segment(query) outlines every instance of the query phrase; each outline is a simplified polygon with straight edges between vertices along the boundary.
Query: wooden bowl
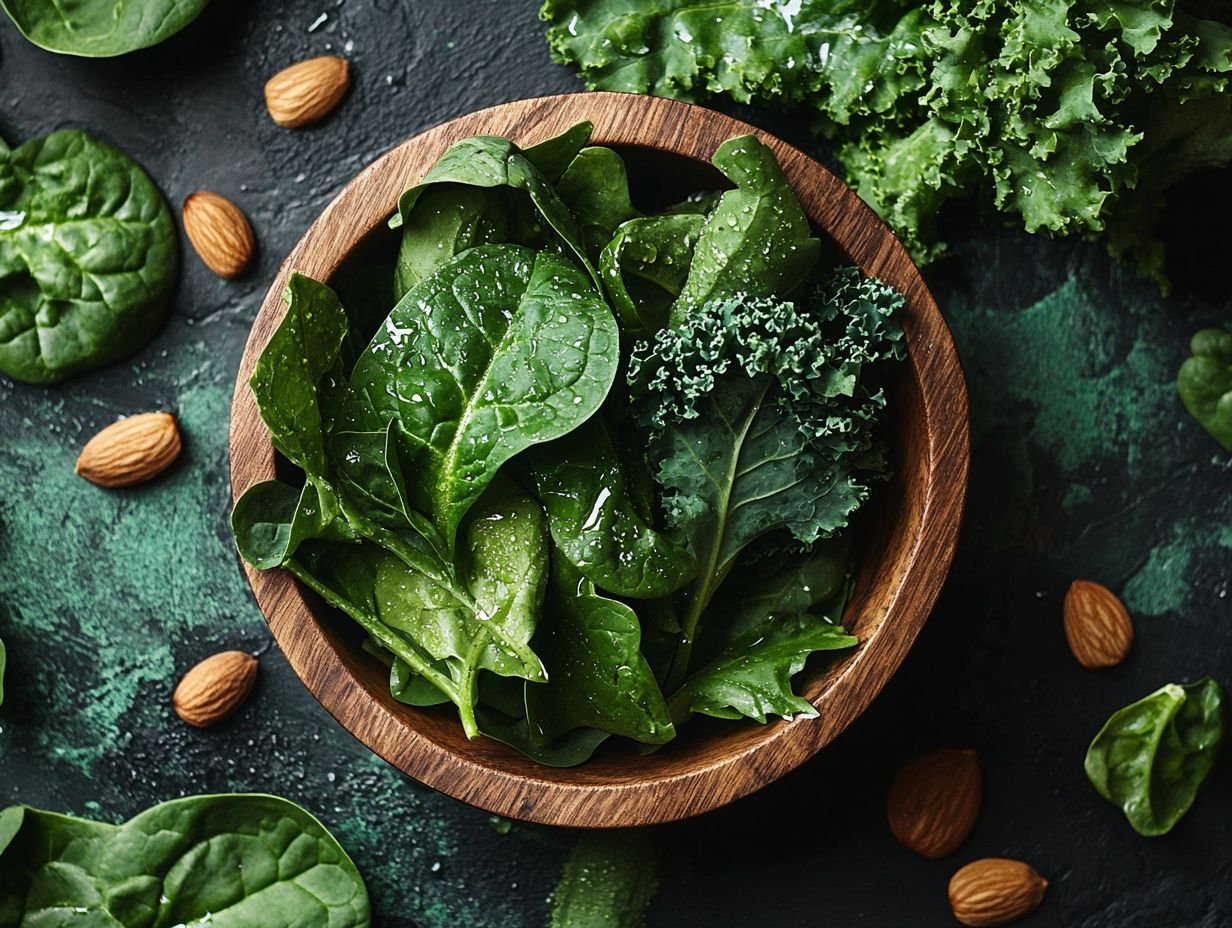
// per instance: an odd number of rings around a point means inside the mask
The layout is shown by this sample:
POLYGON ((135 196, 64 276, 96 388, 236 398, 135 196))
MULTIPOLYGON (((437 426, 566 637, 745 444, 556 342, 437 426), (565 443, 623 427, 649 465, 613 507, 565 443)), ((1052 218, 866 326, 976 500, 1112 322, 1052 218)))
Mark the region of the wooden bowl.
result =
POLYGON ((248 385, 255 361, 283 316, 283 285, 293 270, 327 282, 354 257, 389 241, 385 224, 403 190, 413 185, 453 142, 474 134, 500 135, 527 146, 588 118, 595 124, 592 144, 616 147, 627 159, 636 194, 652 199, 723 184, 708 160, 722 140, 752 132, 772 148, 816 229, 830 239, 847 261, 897 287, 907 298, 902 318, 909 360, 891 389, 894 480, 875 489, 873 504, 860 525, 858 586, 845 618, 862 642, 850 655, 802 678, 802 692, 821 712, 816 720, 712 723, 698 719, 683 728, 680 738, 649 757, 614 745, 580 767, 557 769, 540 766, 496 741, 466 739, 451 706, 425 710, 400 704, 389 695, 387 669, 361 649, 360 631, 349 619, 332 611, 281 571, 259 572, 244 565, 259 605, 293 669, 328 711, 358 739, 397 768, 448 795, 502 816, 561 826, 600 827, 632 826, 676 820, 713 809, 765 786, 817 753, 857 718, 899 667, 931 610, 950 566, 964 502, 969 456, 965 383, 949 331, 914 264, 890 231, 844 183, 797 149, 744 123, 702 108, 662 99, 610 93, 583 93, 520 101, 473 113, 421 133, 380 158, 351 181, 315 221, 285 261, 256 318, 240 366, 233 402, 230 441, 232 491, 237 498, 251 484, 275 477, 278 462, 248 385))

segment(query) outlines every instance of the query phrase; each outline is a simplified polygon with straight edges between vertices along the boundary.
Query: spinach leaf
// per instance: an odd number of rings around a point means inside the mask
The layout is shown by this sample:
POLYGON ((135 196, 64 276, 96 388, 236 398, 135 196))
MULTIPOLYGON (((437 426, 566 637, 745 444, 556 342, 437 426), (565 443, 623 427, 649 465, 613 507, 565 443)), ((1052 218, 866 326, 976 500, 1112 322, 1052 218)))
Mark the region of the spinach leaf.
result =
POLYGON ((0 639, 0 705, 3 705, 4 697, 4 676, 6 668, 6 661, 7 657, 6 650, 3 639, 0 639))
POLYGON ((655 850, 644 830, 607 830, 587 833, 578 840, 566 863, 560 880, 552 896, 551 928, 642 928, 647 910, 657 890, 655 850))
POLYGON ((695 213, 678 214, 634 219, 622 225, 599 257, 600 273, 624 331, 633 336, 654 335, 667 321, 672 305, 680 295, 689 274, 695 247, 705 221, 704 217, 695 213))
POLYGON ((1178 374, 1177 385, 1182 400, 1190 414, 1226 449, 1232 452, 1232 331, 1217 329, 1204 329, 1195 335, 1191 342, 1192 357, 1185 361, 1178 374))
POLYGON ((355 618, 374 640, 456 703, 469 737, 479 733, 474 712, 478 699, 480 670, 537 681, 547 679, 543 664, 530 645, 547 581, 548 545, 542 509, 509 480, 496 481, 475 507, 463 528, 460 576, 450 579, 448 565, 441 564, 434 575, 408 567, 404 560, 377 545, 305 545, 306 555, 288 562, 288 568, 326 600, 355 618))
POLYGON ((303 471, 316 488, 326 523, 337 509, 335 489, 328 478, 327 421, 330 406, 342 383, 336 364, 348 331, 347 316, 333 290, 301 274, 291 274, 283 297, 287 305, 285 316, 256 363, 250 382, 258 408, 276 449, 303 471))
POLYGON ((299 490, 275 480, 254 484, 238 500, 232 513, 231 522, 238 551, 247 562, 259 570, 267 570, 284 565, 304 541, 316 538, 343 541, 359 540, 345 519, 337 516, 327 521, 315 487, 310 481, 299 490))
POLYGON ((406 294, 355 366, 350 385, 368 405, 356 430, 380 428, 397 419, 421 477, 409 490, 417 506, 429 513, 451 548, 461 519, 507 459, 531 446, 566 434, 597 411, 613 382, 619 360, 618 329, 609 309, 571 262, 551 253, 536 254, 518 246, 501 245, 470 248, 406 294))
POLYGON ((618 226, 641 215, 634 207, 630 199, 627 171, 623 160, 614 150, 604 147, 590 147, 581 150, 557 183, 557 191, 562 200, 578 220, 587 254, 593 262, 598 263, 600 253, 612 238, 618 226))
POLYGON ((822 246, 812 235, 810 225, 772 152, 753 136, 742 136, 725 141, 715 152, 712 161, 738 188, 724 193, 702 228, 685 285, 671 311, 671 324, 676 325, 708 301, 736 296, 789 298, 802 288, 817 263, 822 246))
POLYGON ((545 617, 534 643, 547 666, 548 683, 527 685, 525 697, 531 738, 543 745, 576 728, 590 728, 625 736, 650 744, 664 744, 676 735, 664 699, 649 665, 640 652, 641 630, 636 613, 626 604, 601 596, 592 583, 558 559, 553 562, 551 587, 545 617))
POLYGON ((1086 773, 1100 795, 1122 808, 1133 829, 1144 836, 1167 834, 1188 810, 1212 768, 1223 734, 1223 690, 1217 682, 1208 678, 1189 685, 1169 684, 1149 696, 1115 712, 1092 741, 1085 760, 1086 773))
POLYGON ((177 799, 153 807, 117 826, 17 806, 0 813, 0 914, 5 924, 125 926, 208 924, 223 928, 260 925, 264 928, 366 928, 370 923, 369 899, 362 878, 343 849, 318 820, 290 801, 266 795, 215 795, 177 799), (2 839, 5 830, 12 833, 6 846, 2 839))
POLYGON ((548 744, 541 744, 531 737, 528 720, 524 716, 516 718, 481 704, 476 711, 479 729, 483 735, 511 747, 535 761, 546 766, 562 768, 576 766, 590 759, 599 746, 610 737, 609 733, 587 728, 575 729, 548 744))
POLYGON ((748 717, 764 724, 768 715, 816 717, 818 713, 810 703, 793 693, 790 680, 792 676, 802 670, 809 655, 815 652, 855 647, 859 640, 838 626, 810 614, 804 613, 790 616, 770 616, 753 625, 730 641, 714 661, 689 678, 679 692, 672 697, 673 718, 679 720, 686 711, 730 719, 748 717))
POLYGON ((0 372, 31 383, 48 383, 119 360, 145 345, 161 322, 177 271, 177 236, 166 202, 143 170, 120 151, 78 130, 63 130, 11 150, 0 141, 0 372))
POLYGON ((651 599, 668 595, 687 583, 696 571, 696 561, 687 548, 652 526, 649 512, 639 506, 632 487, 626 488, 626 468, 630 465, 620 457, 602 417, 596 416, 568 435, 536 448, 529 459, 540 501, 546 510, 553 541, 559 553, 596 586, 620 596, 651 599))
POLYGON ((456 143, 431 168, 420 184, 407 190, 400 199, 394 225, 404 229, 396 277, 397 292, 400 297, 450 259, 470 247, 509 241, 539 247, 555 238, 564 243, 598 283, 597 275, 588 258, 577 221, 553 188, 551 171, 570 162, 590 134, 590 123, 583 123, 563 135, 524 152, 508 140, 487 136, 475 136, 456 143), (540 216, 549 226, 548 236, 541 235, 536 227, 540 216))
POLYGON ((86 57, 112 57, 161 43, 191 23, 205 7, 208 0, 81 0, 71 4, 49 3, 44 0, 0 0, 0 5, 25 37, 39 47, 55 52, 86 57))

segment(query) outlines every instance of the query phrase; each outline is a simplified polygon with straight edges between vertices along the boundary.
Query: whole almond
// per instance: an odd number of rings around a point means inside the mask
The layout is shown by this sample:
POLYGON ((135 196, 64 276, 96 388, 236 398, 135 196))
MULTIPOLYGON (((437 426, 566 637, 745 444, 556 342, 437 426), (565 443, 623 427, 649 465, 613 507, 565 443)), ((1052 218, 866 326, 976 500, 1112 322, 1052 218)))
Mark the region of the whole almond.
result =
POLYGON ((269 79, 264 90, 267 108, 273 121, 281 127, 298 128, 318 121, 330 112, 341 100, 349 87, 349 63, 344 59, 332 56, 321 56, 297 63, 279 72, 269 79))
POLYGON ((1078 580, 1073 582, 1066 594, 1063 609, 1065 633, 1072 652, 1084 667, 1093 669, 1113 666, 1122 662, 1130 650, 1134 636, 1134 630, 1126 609, 1118 597, 1102 585, 1090 581, 1078 580))
POLYGON ((234 278, 243 273, 251 263, 255 250, 254 236, 250 223, 242 211, 231 201, 217 194, 206 191, 198 191, 186 197, 182 210, 182 219, 185 231, 192 245, 205 264, 215 273, 224 278, 234 278))
POLYGON ((80 453, 75 466, 75 473, 94 484, 109 488, 126 487, 152 479, 172 464, 180 454, 182 446, 176 419, 166 411, 129 416, 105 428, 88 441, 80 453))
POLYGON ((1022 918, 1037 908, 1043 900, 1048 884, 1033 867, 1020 861, 1001 858, 986 858, 968 864, 957 871, 950 880, 948 890, 950 903, 955 917, 959 922, 971 928, 992 928, 1005 925, 1022 918))
POLYGON ((939 749, 917 758, 906 765, 897 775, 888 794, 886 808, 890 829, 897 840, 909 849, 929 859, 945 857, 957 850, 973 830, 982 802, 982 778, 976 754, 973 750, 939 749))
POLYGON ((172 699, 175 711, 184 722, 196 727, 205 728, 224 720, 236 712, 251 692, 257 674, 258 662, 252 655, 238 651, 225 651, 214 655, 198 663, 185 674, 174 691, 172 699))

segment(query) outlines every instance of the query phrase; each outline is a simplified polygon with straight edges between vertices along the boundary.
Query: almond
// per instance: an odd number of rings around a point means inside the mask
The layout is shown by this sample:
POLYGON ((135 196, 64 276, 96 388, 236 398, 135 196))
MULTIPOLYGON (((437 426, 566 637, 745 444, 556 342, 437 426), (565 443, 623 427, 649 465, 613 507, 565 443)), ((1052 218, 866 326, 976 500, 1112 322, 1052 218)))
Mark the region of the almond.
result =
POLYGON ((253 688, 258 668, 257 660, 252 655, 238 651, 226 651, 214 655, 200 662, 187 672, 176 687, 172 698, 174 710, 182 720, 192 726, 203 728, 216 724, 234 714, 246 699, 253 688))
POLYGON ((182 210, 182 219, 185 231, 192 245, 205 264, 216 274, 225 278, 234 278, 243 273, 251 263, 255 250, 254 236, 250 223, 242 211, 231 201, 217 194, 206 191, 197 191, 185 199, 182 210))
POLYGON ((75 473, 94 484, 109 488, 126 487, 152 479, 172 464, 181 452, 181 439, 175 418, 166 411, 129 416, 105 428, 88 441, 80 453, 75 466, 75 473))
POLYGON ((982 778, 976 754, 971 750, 939 749, 917 758, 906 765, 895 778, 888 795, 886 807, 890 829, 897 840, 909 849, 929 859, 944 857, 956 851, 972 831, 980 810, 982 799, 982 778))
POLYGON ((1078 580, 1072 583, 1065 597, 1063 609, 1065 633, 1072 652, 1084 667, 1093 669, 1114 666, 1124 660, 1133 642, 1134 632, 1130 617, 1120 599, 1104 586, 1090 581, 1078 580))
POLYGON ((264 90, 267 108, 273 121, 281 127, 298 128, 318 121, 335 108, 347 91, 349 84, 349 63, 344 59, 332 56, 321 56, 297 63, 279 72, 269 79, 264 90))
POLYGON ((1008 924, 1022 918, 1037 908, 1043 900, 1048 884, 1033 867, 1020 861, 1001 858, 987 858, 972 862, 958 870, 950 880, 948 891, 950 903, 955 917, 961 924, 975 928, 991 928, 1008 924))

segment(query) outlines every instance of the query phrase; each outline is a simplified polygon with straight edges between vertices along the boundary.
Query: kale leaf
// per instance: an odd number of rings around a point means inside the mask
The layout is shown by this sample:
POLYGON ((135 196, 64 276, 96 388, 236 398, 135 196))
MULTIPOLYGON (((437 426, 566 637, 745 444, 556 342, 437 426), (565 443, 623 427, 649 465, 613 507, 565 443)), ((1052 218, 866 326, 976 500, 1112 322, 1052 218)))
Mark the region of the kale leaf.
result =
POLYGON ((854 0, 783 3, 758 0, 652 0, 634 5, 614 0, 547 0, 541 9, 554 59, 576 66, 589 87, 695 100, 722 93, 740 101, 811 109, 819 132, 834 139, 852 184, 923 261, 942 253, 936 218, 949 201, 975 195, 984 206, 1013 215, 1028 231, 1091 235, 1105 233, 1110 251, 1133 261, 1144 273, 1161 277, 1164 253, 1149 231, 1166 189, 1188 173, 1232 163, 1232 15, 1214 4, 1188 5, 1178 0, 1075 0, 1063 3, 1025 4, 1001 0, 854 0))

